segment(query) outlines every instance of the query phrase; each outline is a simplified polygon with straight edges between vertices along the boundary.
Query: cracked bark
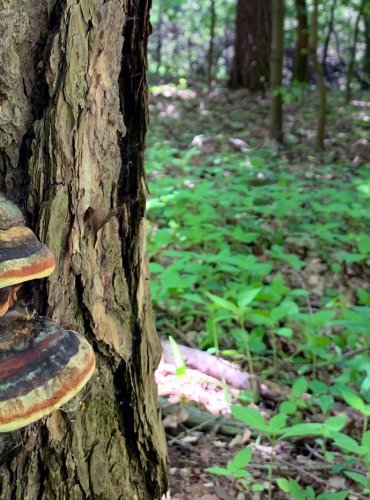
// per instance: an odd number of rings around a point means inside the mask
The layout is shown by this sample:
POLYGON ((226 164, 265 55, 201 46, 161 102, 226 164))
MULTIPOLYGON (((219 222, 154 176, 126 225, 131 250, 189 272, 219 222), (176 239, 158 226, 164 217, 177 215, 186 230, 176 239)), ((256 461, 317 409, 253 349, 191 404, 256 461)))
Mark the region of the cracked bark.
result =
POLYGON ((266 90, 270 76, 271 29, 272 27, 272 5, 271 0, 238 0, 237 8, 236 29, 233 64, 230 76, 230 87, 234 89, 241 88, 246 88, 253 92, 261 90, 266 90))
POLYGON ((154 373, 161 353, 153 322, 148 287, 148 270, 145 246, 145 201, 146 191, 143 157, 147 118, 146 57, 150 0, 57 0, 24 2, 0 1, 0 189, 21 206, 39 237, 52 249, 58 262, 56 271, 47 283, 33 283, 27 288, 39 312, 46 313, 66 327, 83 332, 94 346, 97 357, 97 371, 90 385, 77 400, 38 423, 20 431, 0 436, 0 499, 159 498, 166 490, 166 447, 158 409, 154 373))

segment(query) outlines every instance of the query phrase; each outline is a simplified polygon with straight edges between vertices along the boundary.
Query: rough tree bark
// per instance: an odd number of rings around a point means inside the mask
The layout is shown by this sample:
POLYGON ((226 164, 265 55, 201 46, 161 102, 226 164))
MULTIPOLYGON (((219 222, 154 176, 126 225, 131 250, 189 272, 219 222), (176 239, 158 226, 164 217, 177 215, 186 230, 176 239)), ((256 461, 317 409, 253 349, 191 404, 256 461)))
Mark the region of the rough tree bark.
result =
POLYGON ((230 79, 230 87, 235 89, 238 88, 247 88, 253 92, 265 89, 269 80, 269 76, 271 41, 271 0, 238 0, 236 26, 235 50, 230 79))
POLYGON ((160 356, 160 347, 152 317, 148 286, 148 269, 145 250, 145 180, 143 166, 143 153, 147 119, 146 60, 150 0, 58 0, 54 1, 30 0, 27 5, 16 0, 8 0, 0 3, 0 189, 24 209, 31 225, 56 256, 57 268, 48 285, 30 285, 29 290, 40 313, 47 313, 64 326, 83 332, 94 346, 97 359, 96 374, 80 401, 21 431, 0 436, 0 499, 26 498, 31 499, 158 499, 166 490, 166 447, 158 411, 154 372, 160 356))
POLYGON ((282 84, 282 74, 284 51, 284 28, 285 6, 284 0, 273 0, 273 14, 272 35, 271 58, 270 78, 271 80, 271 99, 270 122, 270 139, 279 142, 283 142, 283 117, 281 88, 282 84))
POLYGON ((295 53, 294 78, 300 83, 304 83, 308 82, 308 60, 309 38, 309 34, 308 17, 306 0, 295 0, 296 13, 297 19, 297 35, 295 53))

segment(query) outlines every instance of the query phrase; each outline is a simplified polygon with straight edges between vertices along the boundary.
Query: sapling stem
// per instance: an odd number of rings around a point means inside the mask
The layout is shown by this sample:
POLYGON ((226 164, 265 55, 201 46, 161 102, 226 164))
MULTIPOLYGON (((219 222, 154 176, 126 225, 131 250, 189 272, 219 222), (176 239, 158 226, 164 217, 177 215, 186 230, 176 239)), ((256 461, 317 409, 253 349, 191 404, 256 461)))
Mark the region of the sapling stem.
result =
POLYGON ((362 434, 364 435, 367 431, 368 425, 368 416, 366 415, 364 415, 363 426, 362 434))
POLYGON ((249 341, 249 335, 244 326, 244 322, 242 318, 239 318, 239 323, 241 328, 244 333, 244 342, 247 360, 248 366, 248 370, 250 374, 251 378, 251 382, 254 399, 255 402, 258 398, 258 394, 256 381, 254 375, 254 371, 253 358, 250 350, 249 341))
POLYGON ((220 355, 218 339, 218 335, 215 321, 212 321, 212 331, 213 339, 215 350, 217 357, 221 356, 220 355))

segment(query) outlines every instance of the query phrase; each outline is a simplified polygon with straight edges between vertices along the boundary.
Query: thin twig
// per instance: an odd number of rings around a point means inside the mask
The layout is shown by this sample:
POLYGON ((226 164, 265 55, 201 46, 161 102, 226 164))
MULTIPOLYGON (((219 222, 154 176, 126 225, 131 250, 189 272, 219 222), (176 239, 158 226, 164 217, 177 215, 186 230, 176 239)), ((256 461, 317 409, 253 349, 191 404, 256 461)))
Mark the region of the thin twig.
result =
POLYGON ((182 441, 179 439, 175 437, 171 437, 173 438, 169 441, 169 444, 176 444, 182 447, 187 450, 192 452, 196 452, 197 450, 197 448, 196 448, 190 444, 182 441))
POLYGON ((191 340, 187 338, 186 334, 180 330, 175 326, 171 323, 168 321, 166 320, 162 322, 166 327, 170 328, 177 336, 181 338, 181 340, 189 346, 193 348, 197 348, 196 344, 191 340))
MULTIPOLYGON (((316 475, 311 472, 309 472, 306 470, 292 463, 290 463, 282 459, 277 457, 277 461, 284 464, 289 466, 302 474, 310 477, 320 484, 327 484, 327 480, 324 480, 320 478, 316 475)), ((321 466, 320 469, 322 468, 321 466)))
POLYGON ((170 445, 174 443, 176 438, 176 440, 180 439, 185 436, 191 434, 193 431, 201 429, 214 421, 220 420, 219 419, 219 415, 215 415, 195 426, 190 428, 183 431, 174 438, 169 441, 170 445))

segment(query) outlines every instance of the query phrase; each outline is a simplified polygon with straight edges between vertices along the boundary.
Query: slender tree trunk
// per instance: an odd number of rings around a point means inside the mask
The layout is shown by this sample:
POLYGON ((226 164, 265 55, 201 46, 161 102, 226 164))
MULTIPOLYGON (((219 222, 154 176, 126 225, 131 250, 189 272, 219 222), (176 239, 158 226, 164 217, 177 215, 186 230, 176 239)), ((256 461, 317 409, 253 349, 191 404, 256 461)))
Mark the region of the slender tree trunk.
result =
POLYGON ((238 0, 237 11, 236 27, 235 50, 230 80, 230 87, 234 89, 239 88, 247 88, 252 91, 264 90, 269 80, 270 55, 271 39, 271 0, 238 0))
POLYGON ((359 25, 361 17, 363 14, 366 3, 367 0, 362 0, 359 11, 356 18, 355 22, 354 33, 353 44, 351 48, 350 57, 347 73, 346 89, 345 93, 345 97, 346 103, 349 103, 351 99, 351 83, 352 81, 355 62, 359 30, 359 25))
POLYGON ((324 45, 322 62, 324 74, 325 77, 327 74, 327 70, 326 66, 328 51, 330 40, 332 34, 334 29, 335 9, 337 4, 337 0, 333 0, 331 5, 329 19, 328 26, 328 30, 324 45))
POLYGON ((364 33, 365 43, 365 51, 363 68, 364 74, 363 88, 368 89, 370 88, 370 8, 368 5, 366 10, 365 8, 364 17, 365 29, 364 33))
POLYGON ((272 44, 271 49, 271 67, 270 71, 271 87, 271 108, 270 131, 270 138, 281 143, 283 140, 283 122, 282 99, 281 91, 282 81, 282 73, 284 49, 284 21, 285 9, 284 0, 273 0, 272 44))
POLYGON ((207 81, 208 89, 210 92, 212 85, 212 79, 214 52, 214 39, 215 33, 216 19, 215 0, 211 0, 210 5, 210 13, 211 17, 210 26, 209 45, 207 57, 207 81))
POLYGON ((308 16, 306 0, 295 0, 295 4, 298 24, 297 27, 297 35, 295 55, 294 79, 301 83, 308 83, 308 62, 309 40, 309 35, 308 16))
POLYGON ((316 146, 320 149, 324 149, 325 130, 326 120, 326 110, 327 106, 326 101, 326 90, 322 64, 319 62, 317 53, 318 39, 318 8, 319 0, 313 0, 313 6, 311 26, 310 53, 314 68, 319 95, 319 106, 317 123, 316 142, 316 146))
POLYGON ((57 411, 47 418, 18 432, 0 436, 0 499, 144 499, 158 499, 166 490, 166 447, 158 410, 154 371, 159 360, 160 348, 153 321, 148 288, 148 269, 145 248, 145 180, 143 166, 144 142, 147 122, 146 59, 150 0, 58 0, 54 2, 31 0, 26 7, 16 0, 0 4, 0 23, 2 38, 0 60, 0 184, 2 191, 26 211, 31 225, 56 256, 57 267, 48 284, 29 285, 38 313, 46 313, 66 327, 78 330, 88 338, 96 350, 97 370, 82 401, 73 408, 57 411))
POLYGON ((156 29, 157 42, 156 47, 156 56, 157 68, 157 72, 159 72, 161 66, 162 60, 162 34, 163 16, 161 4, 159 4, 159 8, 158 23, 156 29))

